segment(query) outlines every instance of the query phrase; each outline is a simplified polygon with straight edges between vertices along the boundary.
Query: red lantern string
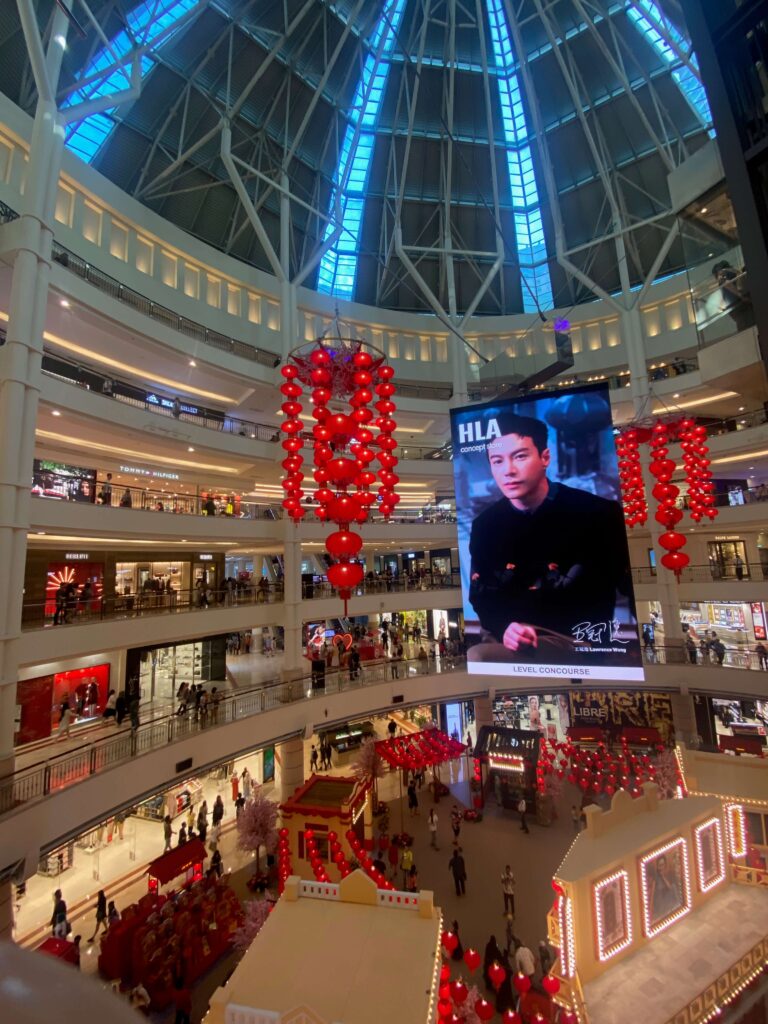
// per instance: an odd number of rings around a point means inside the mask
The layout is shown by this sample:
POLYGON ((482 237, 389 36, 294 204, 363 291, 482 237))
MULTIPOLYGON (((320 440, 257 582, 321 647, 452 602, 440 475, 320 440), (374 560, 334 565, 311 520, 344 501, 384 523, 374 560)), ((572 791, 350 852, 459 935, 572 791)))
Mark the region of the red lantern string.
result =
POLYGON ((278 833, 278 895, 282 895, 287 878, 293 873, 289 841, 289 829, 282 827, 278 833))
POLYGON ((639 451, 640 432, 634 427, 618 435, 616 442, 620 482, 624 507, 625 519, 628 526, 643 525, 647 520, 648 511, 639 451))
POLYGON ((313 424, 311 435, 317 503, 316 516, 322 522, 331 521, 339 528, 328 536, 325 548, 336 561, 328 568, 327 577, 346 604, 356 586, 363 582, 363 566, 356 561, 363 539, 349 527, 366 522, 375 503, 387 520, 401 499, 394 489, 400 478, 392 471, 397 464, 395 432, 393 368, 385 364, 383 355, 363 350, 362 342, 337 339, 332 348, 323 338, 309 347, 299 348, 290 355, 291 362, 281 368, 284 421, 280 429, 287 436, 282 445, 288 453, 282 464, 285 474, 282 485, 286 493, 282 503, 288 515, 297 522, 305 516, 301 449, 304 444, 304 427, 301 420, 303 385, 311 390, 313 424), (346 402, 350 410, 333 412, 328 407, 332 398, 346 402), (370 466, 376 458, 382 467, 376 474, 370 466), (378 477, 380 484, 377 495, 370 489, 378 477), (369 407, 375 394, 377 418, 369 407))

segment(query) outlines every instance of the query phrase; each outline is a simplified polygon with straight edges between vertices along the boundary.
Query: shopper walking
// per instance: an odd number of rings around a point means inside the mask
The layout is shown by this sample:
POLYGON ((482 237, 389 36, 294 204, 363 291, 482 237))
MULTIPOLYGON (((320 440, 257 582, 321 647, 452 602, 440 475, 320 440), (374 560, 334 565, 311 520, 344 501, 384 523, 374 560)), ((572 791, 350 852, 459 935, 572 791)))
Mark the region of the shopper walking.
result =
POLYGON ((244 797, 247 802, 251 798, 252 781, 246 765, 243 770, 241 778, 241 783, 244 797))
POLYGON ((429 812, 428 821, 428 827, 430 834, 430 843, 431 847, 437 850, 439 848, 437 844, 437 830, 439 818, 433 807, 429 812))
POLYGON ((451 810, 451 823, 454 839, 454 844, 458 844, 462 821, 462 816, 461 812, 456 804, 454 804, 451 810))
POLYGON ((539 941, 538 950, 538 954, 542 975, 548 975, 554 961, 553 953, 547 940, 543 939, 539 941))
POLYGON ((182 823, 179 830, 178 837, 177 846, 181 847, 186 844, 187 840, 187 828, 186 823, 182 823))
POLYGON ((171 848, 172 844, 172 837, 175 831, 172 827, 172 820, 170 815, 166 815, 163 820, 164 836, 164 852, 168 852, 171 848))
POLYGON ((572 805, 571 810, 571 817, 575 833, 579 833, 581 830, 581 811, 575 806, 577 805, 572 805))
POLYGON ((453 876, 456 894, 457 896, 461 896, 465 895, 466 887, 466 867, 464 859, 462 855, 462 849, 459 845, 455 850, 449 862, 449 868, 453 876))
POLYGON ((499 947, 495 936, 491 935, 485 947, 483 961, 483 977, 485 982, 486 988, 492 989, 493 987, 489 973, 489 968, 495 963, 500 963, 503 957, 501 949, 499 947))
POLYGON ((412 778, 407 787, 408 806, 411 816, 417 816, 419 813, 419 803, 416 788, 416 784, 412 778))
POLYGON ((454 950, 451 954, 451 959, 458 962, 463 961, 464 951, 462 943, 460 938, 458 921, 454 920, 451 927, 451 931, 457 939, 457 944, 454 950))
POLYGON ((108 927, 120 920, 121 916, 114 901, 110 901, 107 910, 107 917, 108 927))
POLYGON ((114 719, 116 716, 116 707, 117 697, 115 689, 111 689, 108 694, 107 700, 105 706, 102 716, 105 720, 114 719))
POLYGON ((755 648, 755 654, 758 656, 760 669, 764 670, 768 669, 768 650, 763 643, 758 643, 755 648))
POLYGON ((310 771, 315 774, 318 770, 318 752, 314 744, 311 745, 310 760, 310 771))
POLYGON ((53 624, 57 625, 64 622, 66 610, 66 596, 67 588, 66 584, 62 582, 57 589, 55 596, 55 608, 53 624))
POLYGON ((515 878, 510 865, 505 866, 505 870, 501 877, 501 881, 504 905, 503 915, 514 918, 515 914, 515 878))
POLYGON ((214 826, 218 825, 222 821, 225 811, 224 804, 220 794, 216 798, 212 811, 212 825, 214 826))
POLYGON ((53 911, 51 921, 52 935, 61 938, 65 938, 69 930, 69 924, 67 920, 67 905, 63 897, 61 889, 57 889, 53 895, 53 911))
POLYGON ((99 890, 97 897, 96 908, 96 926, 93 934, 88 940, 89 945, 93 943, 100 929, 107 930, 107 902, 104 890, 99 890))
POLYGON ((186 681, 182 681, 177 690, 176 695, 179 702, 178 708, 176 714, 180 716, 181 715, 186 714, 189 697, 189 685, 186 681))
POLYGON ((517 806, 518 813, 520 814, 521 830, 528 834, 529 832, 526 819, 527 805, 526 801, 523 795, 521 793, 517 806))
POLYGON ((207 801, 204 799, 199 807, 197 817, 197 826, 198 832, 203 827, 207 827, 207 818, 208 814, 207 801))
POLYGON ((407 879, 410 872, 414 865, 413 850, 409 847, 404 847, 400 865, 403 873, 403 889, 405 890, 407 886, 407 879))
POLYGON ((120 727, 125 718, 127 710, 127 703, 124 695, 122 692, 117 695, 115 706, 116 725, 120 727))
POLYGON ((70 733, 72 714, 68 701, 63 701, 60 707, 60 718, 57 733, 57 740, 69 739, 70 733))
POLYGON ((532 980, 535 970, 535 958, 531 950, 516 939, 515 946, 515 965, 518 973, 520 973, 532 980))
POLYGON ((242 811, 245 805, 245 799, 243 795, 239 794, 235 801, 235 805, 236 819, 239 819, 242 813, 242 811))

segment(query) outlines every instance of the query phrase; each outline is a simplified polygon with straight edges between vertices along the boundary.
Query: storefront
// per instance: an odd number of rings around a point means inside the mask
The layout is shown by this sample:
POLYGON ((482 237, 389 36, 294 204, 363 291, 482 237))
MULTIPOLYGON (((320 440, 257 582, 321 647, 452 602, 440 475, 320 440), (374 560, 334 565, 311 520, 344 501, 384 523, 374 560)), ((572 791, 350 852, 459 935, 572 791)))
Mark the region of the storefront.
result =
POLYGON ((106 703, 110 681, 110 664, 107 663, 55 673, 18 682, 16 688, 16 724, 14 744, 18 746, 49 737, 58 726, 61 718, 62 708, 65 703, 70 707, 72 724, 78 724, 100 718, 106 703))
POLYGON ((728 751, 735 753, 749 753, 760 755, 766 751, 768 728, 768 700, 742 699, 726 694, 718 697, 696 694, 694 698, 697 731, 702 741, 702 749, 728 751))
MULTIPOLYGON (((757 642, 766 642, 766 606, 761 602, 720 601, 716 602, 680 602, 680 619, 685 633, 691 637, 698 647, 706 634, 714 632, 726 647, 725 663, 744 667, 757 642)), ((663 621, 661 607, 658 602, 648 602, 649 612, 657 630, 656 645, 663 645, 663 621)), ((703 657, 699 651, 699 660, 703 657)))
POLYGON ((748 560, 746 544, 742 538, 730 535, 725 537, 718 537, 713 541, 707 542, 708 556, 708 562, 713 579, 735 579, 740 580, 750 578, 751 572, 748 560))
POLYGON ((138 692, 139 699, 143 702, 158 700, 172 702, 182 681, 191 684, 225 681, 226 675, 226 635, 219 635, 188 643, 128 649, 126 660, 125 683, 126 693, 138 692))
POLYGON ((143 603, 172 606, 194 603, 202 586, 211 592, 212 600, 222 599, 219 588, 224 578, 224 553, 219 551, 192 550, 187 553, 163 549, 144 552, 135 548, 95 551, 88 548, 46 549, 35 546, 28 549, 25 573, 24 623, 30 623, 53 617, 56 611, 56 594, 61 584, 74 584, 77 600, 71 603, 66 621, 89 614, 130 614, 141 610, 143 603), (89 581, 91 585, 84 602, 80 597, 83 586, 89 581))
POLYGON ((493 705, 494 723, 512 728, 540 732, 548 741, 565 742, 570 727, 595 727, 617 736, 623 728, 655 728, 666 745, 674 741, 674 729, 670 694, 658 692, 619 690, 578 690, 574 692, 547 693, 526 695, 515 693, 497 695, 493 705))

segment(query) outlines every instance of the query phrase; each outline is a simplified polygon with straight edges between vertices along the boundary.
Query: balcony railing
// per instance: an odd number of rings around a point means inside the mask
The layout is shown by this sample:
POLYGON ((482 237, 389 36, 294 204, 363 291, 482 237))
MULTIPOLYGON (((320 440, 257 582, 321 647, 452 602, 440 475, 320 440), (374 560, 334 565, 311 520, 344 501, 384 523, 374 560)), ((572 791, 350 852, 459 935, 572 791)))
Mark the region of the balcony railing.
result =
POLYGON ((646 646, 643 650, 643 661, 649 665, 662 665, 691 666, 759 671, 768 673, 768 659, 746 648, 725 648, 721 661, 716 653, 711 650, 703 651, 697 643, 693 651, 684 646, 673 647, 669 646, 646 646))
MULTIPOLYGON (((213 608, 230 608, 282 602, 284 597, 283 582, 272 583, 265 580, 261 583, 250 582, 229 588, 225 586, 156 592, 152 590, 113 596, 87 596, 84 600, 79 591, 57 603, 54 594, 43 602, 25 602, 23 606, 23 630, 30 630, 48 627, 86 625, 101 621, 133 618, 207 610, 213 608)), ((451 574, 427 574, 421 577, 401 575, 392 579, 379 578, 365 579, 353 592, 358 596, 387 593, 416 593, 435 590, 460 589, 460 578, 458 572, 451 574)), ((315 583, 302 583, 303 600, 317 600, 336 597, 336 591, 325 579, 315 583)))
POLYGON ((278 366, 281 358, 274 353, 212 330, 172 311, 166 307, 149 299, 96 268, 57 242, 53 243, 53 260, 98 289, 143 314, 195 340, 220 351, 225 351, 272 368, 278 366))
MULTIPOLYGON (((722 563, 716 562, 705 565, 689 565, 680 572, 679 583, 746 582, 762 581, 768 577, 768 567, 763 568, 760 564, 750 564, 745 560, 741 566, 736 565, 732 562, 722 563)), ((633 582, 637 584, 655 583, 658 579, 658 568, 645 567, 631 567, 633 582)), ((661 573, 666 573, 667 569, 662 569, 661 573)))
POLYGON ((380 662, 367 668, 364 663, 355 675, 347 669, 327 671, 323 686, 314 685, 311 676, 288 683, 278 683, 224 697, 218 705, 204 714, 173 714, 134 729, 125 726, 115 735, 84 743, 79 747, 0 778, 0 815, 6 815, 27 804, 69 787, 142 755, 188 738, 193 735, 298 702, 375 685, 397 678, 407 678, 421 674, 463 671, 466 667, 465 658, 454 657, 424 661, 380 662))
POLYGON ((233 417, 218 411, 199 406, 192 400, 137 386, 118 377, 105 375, 88 366, 46 353, 42 360, 42 373, 61 381, 152 413, 196 426, 267 442, 276 442, 279 438, 279 430, 276 426, 233 417))
MULTIPOLYGON (((114 509, 133 509, 170 514, 216 516, 234 519, 261 520, 281 520, 284 515, 281 505, 247 501, 243 499, 230 503, 225 493, 214 493, 209 499, 196 495, 174 492, 170 487, 163 490, 155 488, 127 486, 110 482, 105 493, 106 480, 96 480, 96 506, 114 509)), ((390 517, 389 522, 402 525, 426 525, 452 523, 456 522, 455 514, 450 510, 439 508, 423 509, 405 509, 390 517)), ((47 501, 66 500, 63 495, 57 494, 44 495, 33 491, 33 497, 47 501)), ((373 508, 371 514, 372 522, 385 522, 384 517, 373 508)), ((307 502, 307 510, 311 512, 315 505, 307 502)))

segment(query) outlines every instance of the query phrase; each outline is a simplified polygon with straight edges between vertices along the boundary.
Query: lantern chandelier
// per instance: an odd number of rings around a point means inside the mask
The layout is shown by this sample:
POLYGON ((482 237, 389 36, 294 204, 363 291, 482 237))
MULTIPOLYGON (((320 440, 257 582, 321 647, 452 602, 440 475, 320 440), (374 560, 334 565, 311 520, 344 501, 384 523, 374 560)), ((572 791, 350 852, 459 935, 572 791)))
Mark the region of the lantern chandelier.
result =
POLYGON ((639 449, 641 444, 649 444, 651 456, 648 471, 656 481, 651 493, 659 504, 653 518, 666 530, 658 538, 659 545, 666 550, 660 561, 664 567, 674 572, 678 578, 691 559, 681 550, 686 544, 685 535, 676 530, 686 510, 694 522, 699 523, 705 517, 713 520, 718 514, 715 503, 706 427, 691 418, 677 416, 629 426, 615 437, 626 526, 644 525, 648 517, 648 504, 639 449), (671 482, 678 467, 669 448, 674 442, 680 445, 687 493, 681 498, 681 488, 671 482))
POLYGON ((354 559, 362 547, 362 537, 349 527, 367 522, 374 505, 387 521, 401 500, 395 489, 399 479, 394 470, 397 464, 395 432, 394 371, 381 351, 358 340, 337 336, 323 335, 315 341, 292 350, 281 369, 284 419, 281 428, 286 456, 282 462, 285 497, 281 505, 296 524, 307 514, 303 484, 304 448, 312 449, 313 477, 318 486, 313 496, 317 503, 312 510, 319 521, 335 523, 338 529, 326 537, 326 550, 335 560, 326 575, 346 604, 354 589, 363 579, 363 566, 354 559), (315 425, 309 431, 302 420, 304 391, 308 391, 315 425), (375 473, 371 467, 375 461, 381 466, 375 473))

